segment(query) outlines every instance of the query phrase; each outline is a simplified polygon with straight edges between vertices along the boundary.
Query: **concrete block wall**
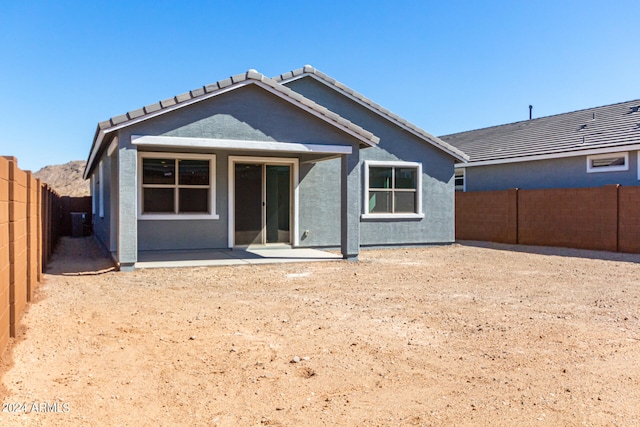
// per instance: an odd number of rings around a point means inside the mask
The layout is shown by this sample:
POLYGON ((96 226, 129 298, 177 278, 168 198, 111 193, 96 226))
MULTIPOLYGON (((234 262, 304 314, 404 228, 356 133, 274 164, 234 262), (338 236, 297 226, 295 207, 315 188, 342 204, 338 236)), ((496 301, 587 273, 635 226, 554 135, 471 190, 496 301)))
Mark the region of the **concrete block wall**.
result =
POLYGON ((41 220, 41 213, 39 195, 40 180, 34 178, 31 172, 27 172, 27 301, 32 301, 34 295, 34 291, 40 279, 40 272, 42 271, 41 262, 38 249, 40 239, 39 228, 38 224, 41 220))
POLYGON ((517 190, 505 190, 501 191, 473 192, 466 193, 457 192, 455 196, 455 222, 456 238, 466 240, 492 241, 502 243, 517 243, 517 190))
POLYGON ((15 158, 7 158, 9 163, 9 250, 11 267, 10 268, 10 328, 11 336, 15 336, 20 318, 21 318, 27 303, 28 254, 27 249, 28 238, 27 229, 27 197, 28 193, 27 182, 27 173, 19 169, 15 158))
POLYGON ((50 252, 42 240, 54 241, 58 238, 54 235, 47 235, 47 239, 43 239, 43 231, 59 229, 57 216, 43 217, 43 200, 47 199, 49 204, 60 206, 59 198, 52 190, 45 186, 29 172, 19 169, 17 159, 13 157, 0 157, 0 354, 4 351, 10 338, 15 336, 28 301, 32 300, 35 289, 42 278, 42 273, 44 254, 48 256, 50 252))
POLYGON ((10 272, 11 266, 9 248, 9 163, 7 159, 0 157, 0 353, 6 348, 10 335, 10 272))
POLYGON ((632 187, 619 187, 619 211, 618 216, 619 220, 618 237, 619 252, 640 253, 640 186, 632 187))
POLYGON ((92 200, 91 196, 81 197, 76 197, 62 196, 60 199, 62 215, 62 221, 60 224, 60 234, 64 236, 68 236, 72 235, 72 218, 71 213, 76 212, 83 212, 87 214, 86 224, 91 224, 92 208, 92 200))
POLYGON ((566 247, 584 249, 640 253, 640 187, 622 187, 618 185, 608 185, 604 187, 560 189, 516 190, 456 193, 456 240, 478 240, 530 245, 566 247))
POLYGON ((46 184, 41 184, 40 189, 41 195, 39 200, 41 204, 40 208, 41 216, 39 223, 41 230, 40 234, 41 238, 39 244, 40 248, 41 270, 47 265, 50 257, 61 235, 63 219, 63 215, 61 197, 51 188, 46 184))
POLYGON ((518 244, 568 247, 582 249, 617 251, 617 186, 613 185, 595 188, 553 189, 519 191, 518 208, 518 244))

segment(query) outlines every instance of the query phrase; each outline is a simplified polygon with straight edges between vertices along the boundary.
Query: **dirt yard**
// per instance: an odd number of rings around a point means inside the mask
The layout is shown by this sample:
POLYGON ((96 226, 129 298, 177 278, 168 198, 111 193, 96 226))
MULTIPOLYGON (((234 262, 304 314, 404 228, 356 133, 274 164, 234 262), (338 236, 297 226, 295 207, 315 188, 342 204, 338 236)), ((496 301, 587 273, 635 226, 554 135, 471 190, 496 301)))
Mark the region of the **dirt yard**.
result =
POLYGON ((65 239, 23 322, 22 335, 4 356, 1 425, 223 425, 463 426, 640 426, 640 256, 500 245, 461 245, 403 250, 373 250, 362 252, 359 263, 343 262, 145 270, 84 275, 74 273, 103 270, 108 265, 87 239, 65 239))

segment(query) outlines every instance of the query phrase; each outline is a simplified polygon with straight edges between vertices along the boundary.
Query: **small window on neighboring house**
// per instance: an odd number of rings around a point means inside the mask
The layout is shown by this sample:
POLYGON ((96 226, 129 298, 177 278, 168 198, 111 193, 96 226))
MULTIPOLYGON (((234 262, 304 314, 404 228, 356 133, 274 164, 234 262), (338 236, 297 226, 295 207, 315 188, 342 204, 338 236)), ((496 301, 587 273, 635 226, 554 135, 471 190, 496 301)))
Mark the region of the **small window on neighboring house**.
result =
POLYGON ((465 169, 455 169, 455 191, 465 191, 465 169))
POLYGON ((141 194, 139 198, 140 210, 142 219, 161 219, 197 218, 212 219, 218 218, 215 213, 214 174, 215 156, 193 155, 183 155, 176 157, 170 154, 162 154, 140 153, 141 183, 141 194))
POLYGON ((98 180, 99 194, 99 215, 102 219, 104 216, 104 193, 103 172, 103 162, 100 162, 99 167, 99 176, 98 180))
POLYGON ((421 164, 410 162, 389 162, 365 161, 365 201, 365 211, 362 218, 423 218, 421 202, 422 171, 421 164))
POLYGON ((587 157, 587 172, 590 173, 604 172, 625 171, 629 169, 629 157, 627 152, 623 153, 617 153, 593 155, 587 157))

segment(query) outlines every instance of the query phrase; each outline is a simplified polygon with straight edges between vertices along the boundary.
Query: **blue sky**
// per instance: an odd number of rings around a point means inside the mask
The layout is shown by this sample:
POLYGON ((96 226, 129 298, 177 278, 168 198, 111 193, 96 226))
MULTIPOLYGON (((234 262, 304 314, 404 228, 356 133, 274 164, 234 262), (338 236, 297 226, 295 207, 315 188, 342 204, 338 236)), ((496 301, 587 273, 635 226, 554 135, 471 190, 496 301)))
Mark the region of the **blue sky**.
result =
POLYGON ((33 1, 4 2, 0 14, 0 154, 17 156, 21 168, 35 171, 46 165, 87 158, 97 122, 254 68, 270 77, 310 64, 436 136, 527 119, 529 103, 534 106, 533 115, 539 117, 640 98, 640 56, 637 32, 640 1, 430 1, 212 1, 33 1))

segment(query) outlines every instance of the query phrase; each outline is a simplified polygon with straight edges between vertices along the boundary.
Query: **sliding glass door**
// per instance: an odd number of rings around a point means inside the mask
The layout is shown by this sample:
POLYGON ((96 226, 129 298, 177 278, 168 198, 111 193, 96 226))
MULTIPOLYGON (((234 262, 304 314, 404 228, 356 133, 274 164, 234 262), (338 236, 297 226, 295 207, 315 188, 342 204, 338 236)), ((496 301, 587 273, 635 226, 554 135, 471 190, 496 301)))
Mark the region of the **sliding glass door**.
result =
POLYGON ((291 165, 260 163, 247 163, 235 162, 234 167, 234 239, 235 245, 245 245, 275 243, 291 243, 291 165))

